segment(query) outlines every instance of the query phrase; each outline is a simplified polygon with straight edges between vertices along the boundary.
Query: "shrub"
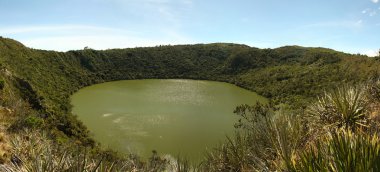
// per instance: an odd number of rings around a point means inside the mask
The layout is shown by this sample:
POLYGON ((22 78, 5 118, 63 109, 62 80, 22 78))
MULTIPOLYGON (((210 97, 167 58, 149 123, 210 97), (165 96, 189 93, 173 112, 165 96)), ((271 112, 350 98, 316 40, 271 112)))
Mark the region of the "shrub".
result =
POLYGON ((182 172, 191 171, 187 161, 183 159, 171 160, 169 158, 161 157, 155 151, 147 163, 142 162, 139 157, 135 155, 124 156, 118 155, 112 151, 105 151, 82 146, 77 143, 67 142, 64 144, 60 144, 49 139, 46 133, 25 129, 16 135, 12 135, 10 140, 12 157, 10 162, 4 164, 0 164, 0 171, 19 172, 30 172, 34 171, 43 172, 79 171, 115 172, 120 171, 164 171, 168 170, 182 172))
POLYGON ((37 128, 41 128, 43 126, 44 122, 44 120, 42 118, 30 115, 31 116, 26 117, 23 121, 23 125, 26 127, 35 129, 37 128))
POLYGON ((75 145, 70 143, 63 145, 57 144, 48 139, 46 134, 42 133, 38 133, 30 130, 25 130, 18 135, 15 135, 11 140, 12 148, 12 159, 11 163, 0 166, 0 171, 12 171, 28 172, 32 171, 47 172, 70 171, 125 171, 131 171, 141 169, 142 165, 138 159, 133 159, 129 158, 125 159, 120 158, 114 161, 108 161, 108 153, 100 153, 95 155, 90 153, 91 152, 89 148, 75 145))
POLYGON ((302 153, 300 161, 296 165, 298 171, 343 171, 347 172, 366 171, 380 171, 380 141, 377 134, 372 135, 362 134, 356 134, 348 130, 337 130, 331 132, 325 137, 319 140, 308 150, 302 153))
POLYGON ((369 85, 368 88, 368 93, 370 99, 371 97, 371 100, 380 102, 380 80, 378 80, 376 81, 371 82, 367 85, 369 85))
POLYGON ((308 114, 311 120, 322 126, 330 128, 343 128, 353 130, 367 126, 368 118, 368 108, 369 102, 366 96, 366 88, 363 86, 344 86, 335 89, 328 93, 326 92, 323 96, 319 97, 317 101, 310 106, 308 110, 308 114))
POLYGON ((239 130, 234 137, 228 137, 226 143, 220 146, 214 150, 208 153, 206 160, 203 165, 203 169, 206 171, 268 171, 277 169, 284 170, 289 170, 294 169, 295 161, 297 157, 298 151, 305 143, 306 130, 304 128, 304 124, 301 117, 291 113, 280 111, 275 112, 273 107, 269 105, 263 105, 258 103, 252 106, 244 105, 238 106, 234 112, 241 117, 238 123, 235 125, 239 130))

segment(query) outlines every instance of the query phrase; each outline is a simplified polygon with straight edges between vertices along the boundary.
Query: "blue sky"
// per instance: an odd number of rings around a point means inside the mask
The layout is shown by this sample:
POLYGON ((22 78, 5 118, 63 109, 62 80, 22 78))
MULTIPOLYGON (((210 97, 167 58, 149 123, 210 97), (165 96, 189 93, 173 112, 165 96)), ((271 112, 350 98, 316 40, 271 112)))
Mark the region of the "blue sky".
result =
POLYGON ((64 51, 75 49, 81 49, 86 46, 96 49, 119 48, 145 46, 224 42, 239 43, 261 48, 274 48, 287 45, 295 45, 332 48, 341 51, 374 55, 378 52, 380 45, 380 0, 0 0, 0 35, 18 40, 30 47, 41 49, 64 51))

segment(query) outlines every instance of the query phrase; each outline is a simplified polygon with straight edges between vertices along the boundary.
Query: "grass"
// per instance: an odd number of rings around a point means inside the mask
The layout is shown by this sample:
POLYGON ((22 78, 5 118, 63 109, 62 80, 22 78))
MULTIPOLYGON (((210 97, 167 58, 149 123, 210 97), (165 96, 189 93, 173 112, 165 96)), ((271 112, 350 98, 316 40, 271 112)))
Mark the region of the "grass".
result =
POLYGON ((287 110, 274 108, 273 106, 257 104, 252 106, 242 105, 236 108, 235 113, 242 118, 235 125, 239 130, 237 134, 209 153, 203 165, 202 171, 325 171, 380 171, 380 141, 378 136, 379 122, 379 101, 375 100, 373 87, 379 87, 380 82, 376 82, 365 86, 343 86, 325 93, 304 110, 287 110))
POLYGON ((310 105, 304 110, 291 110, 277 107, 271 104, 240 105, 233 111, 241 118, 236 124, 236 134, 232 137, 227 137, 225 143, 208 152, 203 162, 197 166, 192 166, 183 158, 162 157, 154 151, 152 157, 146 162, 141 161, 137 156, 131 156, 116 158, 111 152, 99 151, 73 143, 60 144, 49 139, 49 135, 44 132, 40 133, 35 130, 23 130, 19 133, 11 135, 9 142, 12 154, 9 162, 0 166, 0 171, 42 172, 69 171, 97 171, 101 172, 116 171, 241 171, 349 171, 380 171, 380 139, 378 135, 380 101, 376 101, 371 89, 377 85, 369 85, 365 87, 353 86, 345 86, 325 93, 314 103, 310 105))
POLYGON ((25 130, 23 133, 13 136, 15 137, 11 140, 12 152, 11 164, 0 166, 0 171, 35 172, 48 172, 71 171, 83 172, 92 171, 106 172, 111 171, 128 171, 139 170, 143 168, 143 165, 138 158, 126 158, 122 161, 109 159, 106 154, 98 154, 94 157, 89 148, 77 146, 74 149, 72 145, 60 145, 49 140, 46 134, 32 131, 25 130))
POLYGON ((253 106, 243 105, 236 108, 235 113, 241 117, 241 120, 235 125, 239 130, 234 137, 228 138, 225 144, 221 145, 213 151, 209 152, 203 167, 203 171, 269 171, 273 169, 286 169, 293 168, 298 150, 304 143, 305 145, 303 136, 306 135, 304 129, 304 125, 301 118, 297 115, 289 115, 288 113, 279 111, 273 111, 276 109, 268 105, 263 105, 259 103, 253 106))
POLYGON ((43 172, 74 171, 96 171, 100 172, 119 171, 176 171, 180 172, 195 171, 295 171, 380 171, 380 140, 378 136, 379 122, 379 111, 380 101, 375 101, 373 88, 379 85, 369 85, 365 87, 353 86, 345 86, 325 93, 314 103, 310 105, 304 110, 293 110, 277 107, 272 104, 239 105, 234 111, 241 119, 235 124, 236 134, 232 137, 227 137, 225 143, 208 152, 203 162, 197 166, 191 166, 188 161, 182 158, 162 157, 154 151, 150 159, 144 163, 136 156, 129 156, 116 158, 111 152, 99 151, 73 143, 63 142, 64 144, 50 140, 48 133, 35 130, 22 130, 12 135, 8 142, 0 137, 0 142, 7 142, 12 153, 10 161, 0 166, 0 171, 43 172))
MULTIPOLYGON (((229 82, 256 92, 271 99, 277 103, 287 103, 298 109, 308 105, 307 102, 326 89, 342 83, 355 83, 372 76, 380 76, 379 61, 375 59, 341 53, 321 48, 284 47, 276 49, 258 49, 242 45, 224 44, 165 46, 148 48, 118 49, 99 51, 88 49, 63 53, 59 52, 30 49, 13 40, 0 38, 0 88, 3 88, 0 98, 1 106, 12 110, 12 114, 17 118, 6 134, 15 135, 22 135, 25 128, 40 129, 47 131, 46 136, 48 140, 53 139, 54 143, 43 143, 52 145, 51 150, 53 156, 47 157, 49 151, 42 152, 43 157, 29 159, 26 155, 23 161, 38 162, 42 166, 51 167, 49 159, 59 159, 67 157, 73 158, 66 168, 83 169, 98 169, 111 167, 114 169, 124 162, 93 157, 91 150, 83 151, 68 148, 63 151, 56 151, 56 144, 76 145, 70 142, 79 140, 84 144, 96 146, 85 126, 70 113, 70 95, 82 87, 101 82, 128 79, 157 78, 177 78, 200 79, 229 82)), ((308 145, 321 138, 319 133, 310 135, 321 128, 309 125, 309 121, 299 118, 305 114, 297 112, 275 112, 271 108, 256 106, 247 106, 246 116, 241 115, 243 123, 239 123, 239 134, 229 139, 206 159, 205 166, 210 165, 205 169, 218 170, 266 170, 291 168, 299 158, 299 152, 308 145)), ((371 119, 377 119, 378 114, 365 111, 358 113, 349 109, 343 101, 341 111, 348 115, 342 118, 335 114, 332 123, 321 123, 319 119, 313 123, 322 126, 331 125, 331 129, 337 127, 356 128, 364 123, 373 133, 380 128, 376 123, 367 123, 371 119)), ((141 169, 152 167, 161 169, 156 163, 161 161, 161 157, 151 162, 145 162, 141 167, 135 157, 125 157, 141 169)), ((370 107, 366 107, 362 110, 372 109, 373 102, 370 107)), ((188 165, 176 166, 186 169, 188 165)), ((16 157, 23 159, 22 153, 16 157)), ((21 167, 26 168, 27 162, 21 167)), ((368 132, 366 128, 362 132, 368 132)))
POLYGON ((358 128, 367 127, 368 117, 368 107, 370 102, 367 97, 367 88, 364 86, 359 86, 351 87, 347 86, 343 86, 335 89, 330 92, 326 93, 322 96, 314 103, 309 107, 309 116, 313 117, 318 123, 323 125, 327 127, 336 128, 343 128, 353 130, 358 128))
POLYGON ((377 171, 379 142, 377 135, 380 125, 380 85, 377 81, 366 86, 355 86, 345 85, 325 93, 315 102, 310 105, 305 103, 321 93, 324 89, 344 83, 354 83, 371 76, 379 76, 379 62, 373 59, 354 56, 323 49, 313 49, 294 47, 260 50, 244 46, 223 44, 219 45, 170 46, 149 48, 97 51, 91 49, 61 53, 29 49, 14 41, 0 38, 0 85, 1 91, 0 100, 1 106, 11 110, 15 119, 6 119, 12 121, 12 126, 2 126, 1 130, 8 129, 0 139, 0 155, 5 163, 0 166, 0 171, 142 171, 316 171, 347 171, 352 170, 377 171), (277 103, 288 103, 300 109, 296 111, 280 109, 270 105, 243 105, 236 108, 235 113, 242 119, 236 123, 237 132, 235 136, 227 138, 226 142, 208 153, 203 164, 192 168, 185 159, 162 157, 155 151, 149 161, 143 162, 135 155, 120 157, 114 156, 112 152, 101 151, 73 143, 79 139, 84 143, 90 142, 87 129, 70 113, 69 95, 80 88, 96 83, 117 80, 138 78, 184 78, 226 81, 257 92, 272 99, 277 103), (44 132, 38 133, 40 125, 44 132), (303 112, 305 104, 307 110, 303 112))
POLYGON ((0 164, 3 164, 8 162, 10 158, 10 148, 11 148, 9 144, 9 140, 6 135, 2 132, 0 134, 0 164))
POLYGON ((351 131, 343 130, 338 130, 331 132, 325 137, 320 139, 309 149, 302 154, 299 162, 297 165, 297 171, 331 171, 336 172, 343 171, 347 172, 366 171, 370 172, 372 171, 380 171, 380 141, 377 134, 371 135, 362 135, 356 134, 351 131))
POLYGON ((90 148, 77 145, 68 144, 64 145, 56 143, 49 139, 45 132, 41 132, 28 130, 24 130, 23 132, 16 135, 12 135, 11 144, 10 142, 12 155, 10 162, 0 165, 0 171, 15 172, 59 172, 63 171, 74 172, 96 172, 143 171, 170 171, 185 172, 190 171, 191 167, 186 159, 180 158, 175 159, 170 157, 160 157, 157 152, 154 151, 150 159, 146 162, 141 161, 138 156, 131 155, 124 157, 115 158, 112 152, 103 151, 93 152, 94 150, 90 148))

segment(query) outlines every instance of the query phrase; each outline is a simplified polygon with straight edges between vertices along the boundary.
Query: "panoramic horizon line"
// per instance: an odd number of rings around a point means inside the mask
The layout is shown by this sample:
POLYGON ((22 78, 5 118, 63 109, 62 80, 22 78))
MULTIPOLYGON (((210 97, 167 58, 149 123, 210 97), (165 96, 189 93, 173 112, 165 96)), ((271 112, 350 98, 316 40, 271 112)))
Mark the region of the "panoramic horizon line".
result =
MULTIPOLYGON (((46 51, 66 52, 73 51, 78 51, 86 49, 92 49, 98 51, 102 51, 118 49, 124 49, 145 48, 153 48, 163 46, 183 46, 190 45, 188 46, 197 45, 201 45, 222 44, 229 44, 245 46, 252 48, 263 49, 273 49, 273 50, 286 47, 291 47, 312 48, 317 48, 328 49, 337 52, 345 53, 346 54, 355 55, 355 53, 353 53, 337 50, 333 48, 324 47, 320 46, 305 46, 294 44, 284 45, 276 47, 269 47, 265 48, 261 47, 253 46, 243 43, 231 42, 212 42, 200 43, 202 42, 196 43, 186 43, 180 44, 182 43, 176 44, 167 44, 149 45, 145 46, 125 47, 105 48, 104 49, 98 48, 93 48, 89 46, 86 46, 80 49, 74 49, 63 51, 50 49, 44 49, 31 47, 23 43, 23 42, 13 38, 7 37, 0 35, 0 38, 10 39, 17 42, 21 43, 24 46, 31 49, 46 51)), ((357 53, 358 54, 363 55, 369 57, 375 57, 376 55, 371 56, 367 54, 357 53)))
MULTIPOLYGON (((253 47, 264 49, 268 48, 273 49, 286 46, 299 45, 303 47, 328 47, 333 50, 350 54, 362 54, 371 57, 377 56, 378 52, 376 48, 365 47, 349 48, 342 45, 344 44, 324 43, 317 43, 293 40, 292 42, 288 41, 276 41, 270 38, 264 39, 242 39, 232 37, 228 39, 219 38, 215 38, 211 40, 195 39, 183 33, 174 31, 161 31, 161 34, 147 34, 140 30, 137 31, 132 28, 127 28, 123 29, 122 27, 117 28, 105 26, 81 24, 55 24, 49 25, 12 26, 0 28, 0 34, 16 40, 31 48, 64 52, 83 49, 83 47, 89 47, 100 50, 130 48, 149 47, 153 47, 163 45, 191 45, 196 44, 221 43, 228 43, 241 44, 253 47)), ((342 23, 345 27, 348 23, 342 23)), ((330 41, 328 39, 324 41, 330 41)))

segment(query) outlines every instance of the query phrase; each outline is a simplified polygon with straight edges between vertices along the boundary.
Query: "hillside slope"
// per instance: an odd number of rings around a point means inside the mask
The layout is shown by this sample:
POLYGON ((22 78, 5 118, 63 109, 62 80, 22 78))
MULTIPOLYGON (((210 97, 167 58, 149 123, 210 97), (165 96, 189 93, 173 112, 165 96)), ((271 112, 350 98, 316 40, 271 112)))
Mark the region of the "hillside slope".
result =
MULTIPOLYGON (((88 132, 82 124, 71 114, 70 95, 81 88, 93 84, 117 80, 155 78, 176 78, 209 80, 229 82, 256 92, 271 99, 278 104, 283 103, 298 107, 303 105, 324 91, 342 83, 354 83, 379 77, 380 63, 375 59, 364 56, 347 54, 324 48, 308 48, 296 46, 290 46, 273 49, 261 49, 235 44, 200 44, 194 45, 160 46, 156 47, 101 50, 86 49, 77 51, 61 52, 38 50, 29 48, 16 41, 5 38, 0 38, 0 55, 1 75, 7 86, 28 103, 35 112, 37 120, 41 119, 45 122, 43 126, 54 132, 57 137, 67 136, 78 139, 84 142, 93 144, 93 141, 89 140, 88 132)), ((8 102, 2 101, 4 107, 8 102)))
POLYGON ((171 46, 164 46, 149 48, 117 49, 100 51, 89 49, 78 51, 70 51, 65 53, 30 49, 18 42, 10 39, 0 38, 0 62, 3 68, 8 70, 16 76, 30 84, 36 93, 35 102, 36 107, 40 106, 49 111, 62 110, 69 111, 68 98, 70 94, 85 86, 97 83, 115 80, 150 78, 179 78, 217 80, 231 82, 257 92, 267 97, 274 98, 283 103, 290 103, 281 95, 285 92, 303 98, 309 97, 319 93, 319 91, 337 83, 365 79, 369 77, 379 75, 376 66, 380 63, 365 56, 356 56, 322 48, 307 48, 295 46, 283 47, 276 49, 262 49, 252 48, 244 45, 228 44, 207 44, 171 46))

